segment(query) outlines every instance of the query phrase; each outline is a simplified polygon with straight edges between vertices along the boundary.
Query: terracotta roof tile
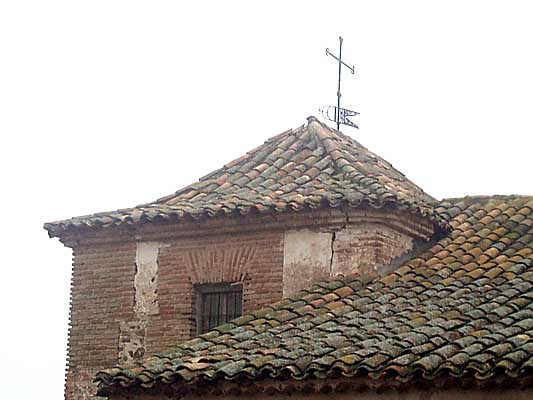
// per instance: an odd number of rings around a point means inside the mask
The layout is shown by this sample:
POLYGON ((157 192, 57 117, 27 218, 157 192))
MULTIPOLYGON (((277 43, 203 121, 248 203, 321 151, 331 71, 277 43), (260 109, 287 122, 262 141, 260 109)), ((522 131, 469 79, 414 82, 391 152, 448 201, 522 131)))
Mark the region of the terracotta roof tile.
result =
POLYGON ((334 207, 344 204, 354 207, 379 207, 390 206, 404 209, 433 219, 437 217, 431 205, 436 201, 384 160, 372 153, 353 139, 319 122, 313 117, 309 117, 307 125, 283 133, 270 139, 261 146, 173 194, 150 203, 131 208, 79 217, 45 224, 50 236, 59 236, 67 229, 106 227, 115 225, 143 223, 159 220, 180 220, 189 216, 196 219, 206 216, 245 214, 252 212, 273 212, 298 211, 305 208, 334 207))
POLYGON ((193 388, 204 383, 240 378, 256 381, 266 378, 301 379, 335 377, 340 370, 345 377, 367 377, 375 381, 384 377, 402 384, 415 380, 431 381, 443 376, 473 379, 480 384, 502 377, 533 383, 533 229, 533 197, 505 197, 456 199, 442 202, 437 211, 455 228, 428 251, 386 276, 366 285, 352 277, 321 283, 273 306, 239 318, 194 340, 178 344, 173 354, 162 354, 149 359, 141 368, 131 369, 117 367, 98 373, 97 380, 102 388, 172 383, 193 388), (468 251, 473 256, 464 258, 464 239, 475 237, 488 239, 475 241, 468 251), (510 241, 501 242, 502 235, 514 237, 510 241))

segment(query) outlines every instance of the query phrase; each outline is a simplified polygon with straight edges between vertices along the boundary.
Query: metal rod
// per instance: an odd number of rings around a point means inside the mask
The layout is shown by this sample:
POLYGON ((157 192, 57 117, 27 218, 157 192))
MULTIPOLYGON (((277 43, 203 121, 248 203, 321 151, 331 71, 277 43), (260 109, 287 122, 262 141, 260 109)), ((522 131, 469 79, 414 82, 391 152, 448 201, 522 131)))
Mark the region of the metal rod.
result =
POLYGON ((334 58, 338 63, 338 78, 337 101, 337 106, 335 107, 328 107, 327 110, 320 110, 329 120, 336 122, 337 130, 341 129, 340 128, 340 123, 345 124, 351 126, 358 127, 346 117, 357 115, 359 113, 345 109, 341 109, 341 74, 343 65, 349 69, 352 74, 356 73, 355 72, 355 66, 350 66, 342 60, 342 50, 343 38, 339 35, 339 51, 338 58, 336 55, 332 54, 328 47, 326 50, 326 55, 334 58), (329 115, 329 109, 334 108, 334 118, 333 121, 329 115))
POLYGON ((339 64, 338 69, 338 90, 337 95, 338 99, 337 108, 337 130, 339 130, 340 126, 340 104, 341 94, 340 90, 341 80, 341 72, 342 66, 341 62, 342 58, 342 45, 343 39, 339 35, 339 56, 338 60, 339 64))

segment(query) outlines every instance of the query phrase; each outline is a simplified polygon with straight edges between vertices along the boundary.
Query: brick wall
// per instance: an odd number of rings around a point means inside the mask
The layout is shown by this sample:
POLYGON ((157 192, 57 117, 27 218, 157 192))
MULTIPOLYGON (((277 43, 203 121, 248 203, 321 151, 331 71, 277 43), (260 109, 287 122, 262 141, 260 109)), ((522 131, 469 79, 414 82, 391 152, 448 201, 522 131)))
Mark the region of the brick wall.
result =
POLYGON ((171 349, 176 342, 193 337, 196 333, 193 284, 240 281, 243 285, 243 311, 247 312, 280 300, 282 291, 282 233, 257 233, 231 234, 187 238, 167 239, 160 242, 157 275, 157 311, 139 312, 136 290, 138 263, 138 247, 140 242, 132 241, 74 246, 72 288, 71 325, 69 344, 69 369, 67 374, 66 399, 93 399, 97 389, 91 382, 98 370, 114 366, 120 359, 121 363, 135 363, 154 353, 171 349), (193 257, 199 258, 199 265, 190 262, 193 257), (216 264, 206 268, 206 260, 216 264))
POLYGON ((111 366, 116 364, 119 326, 120 321, 131 319, 133 311, 134 288, 132 284, 135 272, 135 243, 114 243, 106 245, 76 246, 73 252, 73 268, 71 294, 71 324, 68 349, 69 365, 66 386, 66 399, 91 399, 90 394, 95 392, 95 387, 91 383, 97 370, 104 366, 111 366))

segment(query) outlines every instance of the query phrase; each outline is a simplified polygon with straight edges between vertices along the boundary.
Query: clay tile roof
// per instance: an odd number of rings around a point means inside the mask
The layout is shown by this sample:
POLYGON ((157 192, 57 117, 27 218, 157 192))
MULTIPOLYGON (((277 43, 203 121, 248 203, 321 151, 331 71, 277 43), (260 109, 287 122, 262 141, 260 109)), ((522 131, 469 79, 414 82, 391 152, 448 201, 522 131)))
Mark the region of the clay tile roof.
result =
POLYGON ((174 352, 152 357, 143 366, 133 369, 117 367, 98 373, 97 379, 103 391, 124 386, 160 387, 173 383, 173 387, 207 387, 215 383, 246 380, 254 385, 265 379, 290 381, 342 377, 354 379, 364 376, 367 382, 389 381, 400 385, 434 382, 443 377, 459 381, 467 379, 477 385, 504 379, 515 385, 533 385, 533 197, 505 197, 469 198, 444 201, 438 206, 438 213, 450 223, 451 231, 425 252, 384 277, 365 285, 354 277, 323 282, 273 306, 244 316, 192 340, 177 345, 174 352))
POLYGON ((371 152, 351 138, 323 124, 313 117, 309 117, 307 124, 271 138, 262 145, 230 163, 171 195, 137 207, 79 217, 45 224, 50 236, 59 236, 67 229, 87 228, 139 223, 160 220, 180 220, 187 217, 198 218, 206 216, 245 214, 252 212, 271 212, 298 211, 305 208, 334 207, 345 204, 355 207, 370 207, 380 208, 386 206, 398 207, 434 219, 432 204, 436 201, 384 160, 371 152))

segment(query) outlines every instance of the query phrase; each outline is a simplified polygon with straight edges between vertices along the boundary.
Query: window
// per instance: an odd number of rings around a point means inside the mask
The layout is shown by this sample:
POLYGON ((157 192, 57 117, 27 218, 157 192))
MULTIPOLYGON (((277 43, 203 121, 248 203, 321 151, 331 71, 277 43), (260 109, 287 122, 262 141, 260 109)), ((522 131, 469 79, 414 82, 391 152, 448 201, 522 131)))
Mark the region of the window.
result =
POLYGON ((243 297, 242 284, 210 284, 208 285, 198 285, 196 293, 197 305, 197 333, 200 334, 210 330, 215 327, 229 321, 242 315, 242 307, 243 297))

